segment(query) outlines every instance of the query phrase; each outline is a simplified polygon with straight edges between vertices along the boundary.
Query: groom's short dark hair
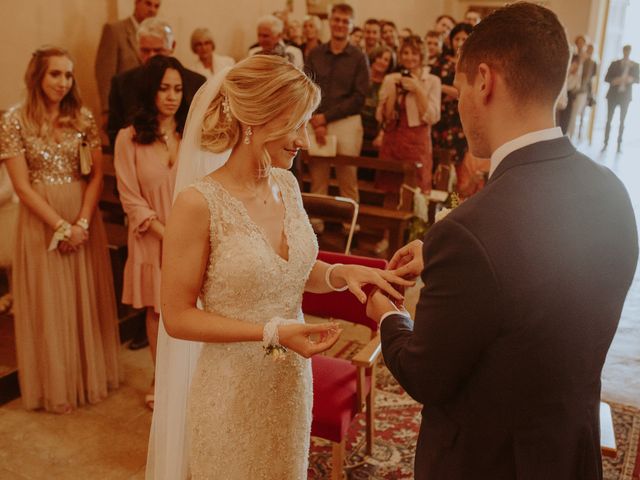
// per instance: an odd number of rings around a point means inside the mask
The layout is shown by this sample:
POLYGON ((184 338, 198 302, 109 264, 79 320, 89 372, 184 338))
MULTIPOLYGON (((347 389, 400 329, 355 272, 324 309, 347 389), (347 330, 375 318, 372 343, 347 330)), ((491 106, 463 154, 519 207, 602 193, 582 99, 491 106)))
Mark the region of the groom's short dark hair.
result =
POLYGON ((496 10, 476 26, 462 47, 457 66, 458 71, 466 75, 469 82, 473 84, 479 63, 485 63, 502 74, 507 86, 515 101, 522 104, 537 102, 556 102, 566 79, 570 55, 570 49, 565 30, 555 14, 551 10, 529 2, 519 2, 496 10))

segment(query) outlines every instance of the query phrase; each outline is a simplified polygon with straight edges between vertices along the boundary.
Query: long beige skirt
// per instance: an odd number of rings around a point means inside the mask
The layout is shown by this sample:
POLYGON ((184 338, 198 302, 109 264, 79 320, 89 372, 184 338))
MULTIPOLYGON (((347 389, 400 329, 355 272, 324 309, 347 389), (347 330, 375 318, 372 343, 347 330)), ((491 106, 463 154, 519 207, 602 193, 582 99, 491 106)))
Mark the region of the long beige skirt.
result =
POLYGON ((10 268, 13 262, 14 254, 16 227, 19 207, 18 203, 10 201, 0 206, 0 224, 2 227, 2 235, 0 235, 0 268, 10 268))
MULTIPOLYGON (((114 289, 106 236, 99 210, 94 214, 91 222, 89 240, 76 253, 62 254, 57 250, 47 251, 53 231, 26 207, 21 205, 18 220, 13 273, 14 312, 20 388, 24 406, 28 409, 44 408, 49 411, 59 412, 85 404, 98 402, 106 397, 109 389, 117 387, 119 383, 118 362, 119 336, 114 289)), ((79 212, 86 182, 79 181, 69 184, 55 185, 33 184, 35 188, 58 213, 69 222, 74 222, 79 212)))

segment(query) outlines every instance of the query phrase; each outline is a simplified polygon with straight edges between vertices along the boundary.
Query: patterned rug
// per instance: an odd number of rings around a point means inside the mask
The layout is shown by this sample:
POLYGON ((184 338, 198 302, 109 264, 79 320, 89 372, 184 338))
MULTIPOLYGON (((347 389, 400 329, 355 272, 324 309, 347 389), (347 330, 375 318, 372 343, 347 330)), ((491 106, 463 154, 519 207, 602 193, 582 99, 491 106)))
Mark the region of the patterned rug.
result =
MULTIPOLYGON (((388 370, 381 365, 377 374, 377 409, 375 421, 376 438, 372 456, 365 455, 365 420, 363 415, 358 416, 352 425, 346 447, 345 469, 348 480, 392 480, 413 478, 413 461, 420 422, 420 406, 407 395, 392 377, 388 370)), ((612 411, 618 451, 616 458, 603 458, 604 480, 640 480, 640 409, 614 403, 610 403, 612 411)), ((331 442, 312 437, 308 480, 328 479, 331 471, 331 442)))

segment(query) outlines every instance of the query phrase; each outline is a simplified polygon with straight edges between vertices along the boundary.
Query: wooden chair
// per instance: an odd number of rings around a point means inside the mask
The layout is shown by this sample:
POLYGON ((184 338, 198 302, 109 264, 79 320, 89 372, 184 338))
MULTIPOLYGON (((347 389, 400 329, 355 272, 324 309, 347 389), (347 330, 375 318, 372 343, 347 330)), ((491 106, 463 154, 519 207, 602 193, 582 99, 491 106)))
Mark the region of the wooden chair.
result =
POLYGON ((319 194, 302 193, 303 206, 309 217, 314 217, 321 218, 328 221, 334 221, 350 225, 344 252, 347 256, 350 252, 351 246, 359 211, 359 204, 352 199, 344 197, 323 195, 319 194))
MULTIPOLYGON (((364 229, 389 230, 389 251, 394 252, 405 244, 405 236, 413 217, 412 206, 412 193, 403 191, 403 211, 395 208, 400 202, 400 192, 384 192, 375 188, 374 182, 359 180, 358 184, 360 195, 358 222, 364 229), (375 203, 368 200, 376 197, 375 203)), ((354 166, 361 170, 368 170, 401 174, 403 178, 403 183, 414 187, 417 183, 415 166, 404 163, 385 159, 355 156, 338 155, 334 157, 310 157, 307 152, 302 152, 301 157, 303 164, 311 161, 328 163, 333 166, 342 165, 354 166)), ((330 180, 330 187, 334 181, 330 180)))
MULTIPOLYGON (((319 317, 339 319, 366 326, 371 332, 371 340, 349 360, 320 355, 312 357, 314 403, 311 435, 332 441, 332 480, 342 479, 347 432, 355 416, 362 411, 366 411, 366 452, 371 455, 374 438, 375 364, 381 352, 380 340, 377 323, 365 316, 365 307, 349 291, 320 294, 304 293, 302 307, 304 313, 319 317)), ((385 269, 387 262, 381 259, 353 256, 330 252, 320 252, 317 259, 330 263, 358 264, 385 269)))

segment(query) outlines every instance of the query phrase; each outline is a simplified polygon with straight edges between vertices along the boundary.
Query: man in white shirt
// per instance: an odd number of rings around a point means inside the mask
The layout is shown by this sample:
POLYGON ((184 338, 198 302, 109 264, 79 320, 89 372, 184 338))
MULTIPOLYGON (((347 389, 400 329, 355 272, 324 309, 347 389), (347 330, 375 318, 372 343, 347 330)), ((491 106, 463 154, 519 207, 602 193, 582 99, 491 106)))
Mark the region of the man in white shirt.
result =
POLYGON ((259 19, 257 26, 258 45, 254 47, 250 48, 248 55, 251 56, 257 54, 279 55, 287 58, 296 67, 302 69, 304 65, 302 51, 298 48, 294 46, 284 44, 283 37, 284 23, 278 18, 273 15, 267 15, 259 19))
POLYGON ((600 375, 638 259, 637 231, 631 203, 623 185, 612 172, 579 153, 554 124, 554 108, 566 76, 570 51, 564 28, 552 11, 533 3, 518 2, 497 10, 477 25, 461 49, 454 84, 459 93, 459 113, 472 155, 492 160, 487 186, 430 228, 424 240, 411 243, 395 254, 389 265, 401 275, 421 275, 424 282, 414 323, 403 310, 377 291, 370 296, 366 310, 371 318, 382 321, 380 332, 385 363, 404 389, 424 406, 415 459, 415 480, 497 479, 598 480, 602 478, 599 431, 600 375))

